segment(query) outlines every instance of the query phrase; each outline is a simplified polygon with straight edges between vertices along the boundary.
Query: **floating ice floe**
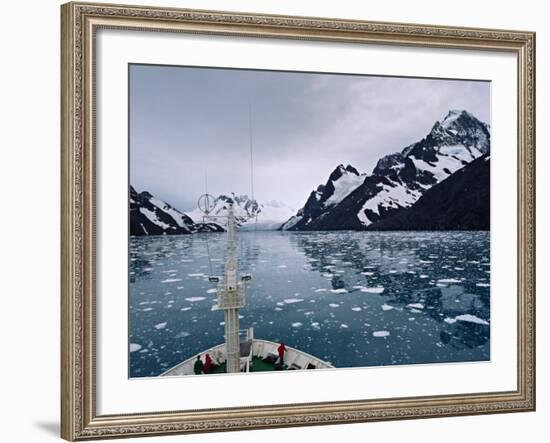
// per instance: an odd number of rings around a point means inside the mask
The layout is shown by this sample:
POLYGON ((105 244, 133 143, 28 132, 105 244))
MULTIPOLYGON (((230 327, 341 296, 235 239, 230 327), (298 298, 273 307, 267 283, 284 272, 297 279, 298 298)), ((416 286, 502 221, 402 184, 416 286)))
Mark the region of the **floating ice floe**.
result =
POLYGON ((340 289, 331 289, 330 292, 335 293, 345 293, 349 292, 347 290, 343 288, 338 288, 340 289))
POLYGON ((200 297, 196 296, 198 297, 191 297, 185 298, 185 300, 191 302, 195 302, 199 301, 206 300, 206 297, 200 297))
POLYGON ((274 310, 277 311, 282 311, 283 309, 279 307, 275 307, 274 310))
POLYGON ((187 337, 191 335, 190 333, 186 331, 183 331, 179 333, 174 337, 177 338, 183 338, 187 337))
POLYGON ((138 351, 143 347, 141 345, 134 343, 130 343, 129 348, 130 353, 138 351))
POLYGON ((444 323, 445 322, 449 324, 453 324, 456 323, 457 320, 455 318, 447 317, 444 319, 444 323))
POLYGON ((346 329, 350 327, 346 324, 342 323, 340 326, 340 328, 346 329))
POLYGON ((140 311, 145 312, 152 311, 154 309, 150 307, 148 307, 143 309, 140 311))
POLYGON ((161 283, 171 283, 183 281, 182 280, 181 278, 167 278, 169 279, 162 280, 161 283))
POLYGON ((162 323, 157 324, 153 327, 158 330, 164 329, 167 325, 167 322, 164 322, 162 323))
POLYGON ((489 325, 489 322, 476 316, 469 314, 465 314, 455 317, 455 320, 460 321, 468 322, 485 325, 489 325))
POLYGON ((476 286, 479 287, 490 287, 490 284, 489 283, 485 283, 479 282, 481 283, 476 283, 476 286))
POLYGON ((354 307, 350 309, 353 309, 351 310, 358 312, 362 311, 362 308, 360 307, 354 307))
POLYGON ((184 312, 187 311, 191 310, 193 308, 189 307, 184 307, 180 309, 180 310, 184 312))
POLYGON ((419 278, 424 279, 429 278, 429 276, 425 274, 421 274, 419 277, 419 278))
POLYGON ((213 293, 217 293, 217 289, 215 288, 211 288, 213 289, 208 289, 206 292, 209 294, 213 293))
POLYGON ((360 289, 361 292, 377 294, 380 294, 384 292, 384 287, 364 287, 360 289))
POLYGON ((298 298, 289 298, 282 301, 286 304, 292 304, 302 302, 305 300, 298 298))
POLYGON ((373 336, 376 337, 386 337, 390 335, 390 333, 391 332, 382 330, 383 331, 377 331, 373 332, 373 336))
POLYGON ((381 307, 383 311, 388 311, 394 309, 394 307, 390 305, 386 304, 383 304, 381 307))
POLYGON ((297 328, 302 326, 303 324, 300 322, 295 322, 291 324, 292 327, 297 328))
POLYGON ((413 303, 406 305, 407 308, 424 309, 424 305, 421 303, 413 303))
POLYGON ((462 281, 458 279, 452 278, 447 278, 445 279, 440 279, 439 278, 438 283, 445 284, 462 283, 462 281))
POLYGON ((338 308, 341 306, 338 304, 332 303, 328 305, 329 307, 334 308, 338 308))
POLYGON ((203 277, 206 275, 203 273, 190 273, 188 274, 187 275, 187 276, 192 277, 203 277))
POLYGON ((328 290, 324 288, 318 288, 320 289, 315 289, 314 293, 315 292, 318 293, 323 292, 327 292, 328 290))

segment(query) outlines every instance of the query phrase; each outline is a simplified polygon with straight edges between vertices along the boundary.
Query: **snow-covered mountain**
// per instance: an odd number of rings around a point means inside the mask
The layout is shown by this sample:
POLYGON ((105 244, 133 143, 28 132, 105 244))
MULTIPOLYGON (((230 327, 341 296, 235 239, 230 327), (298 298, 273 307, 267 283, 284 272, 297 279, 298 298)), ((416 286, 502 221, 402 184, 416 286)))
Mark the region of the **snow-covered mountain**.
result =
MULTIPOLYGON (((226 220, 223 216, 226 214, 226 210, 229 203, 233 202, 234 206, 235 215, 238 227, 242 230, 276 230, 295 213, 295 210, 282 202, 273 200, 264 203, 260 203, 246 195, 238 195, 232 193, 229 195, 220 195, 215 199, 213 207, 211 211, 209 220, 221 226, 225 229, 226 225, 226 220), (218 216, 222 216, 219 218, 214 218, 218 216)), ((188 213, 195 223, 201 223, 204 219, 203 213, 198 208, 188 213)))
POLYGON ((312 191, 303 208, 299 210, 297 214, 288 219, 281 228, 283 230, 301 230, 305 229, 327 211, 339 205, 345 198, 362 184, 366 178, 366 174, 360 174, 353 166, 349 165, 345 167, 341 164, 331 173, 326 184, 317 186, 317 189, 312 191))
POLYGON ((426 191, 436 184, 441 182, 469 163, 490 151, 490 127, 465 110, 451 110, 441 122, 436 122, 427 136, 417 142, 406 147, 402 151, 382 157, 370 175, 360 173, 353 167, 340 165, 333 171, 325 185, 321 185, 311 193, 304 206, 282 226, 282 230, 338 230, 343 229, 362 230, 400 209, 412 206, 426 191))
POLYGON ((426 230, 490 230, 490 154, 485 154, 471 162, 446 179, 432 187, 423 194, 418 201, 408 208, 403 208, 383 219, 368 226, 368 230, 416 230, 420 227, 426 230))
POLYGON ((209 223, 205 224, 201 223, 195 223, 190 217, 176 209, 167 203, 155 197, 146 191, 139 193, 130 185, 130 235, 140 236, 143 235, 165 235, 188 234, 199 232, 223 231, 222 227, 209 223))

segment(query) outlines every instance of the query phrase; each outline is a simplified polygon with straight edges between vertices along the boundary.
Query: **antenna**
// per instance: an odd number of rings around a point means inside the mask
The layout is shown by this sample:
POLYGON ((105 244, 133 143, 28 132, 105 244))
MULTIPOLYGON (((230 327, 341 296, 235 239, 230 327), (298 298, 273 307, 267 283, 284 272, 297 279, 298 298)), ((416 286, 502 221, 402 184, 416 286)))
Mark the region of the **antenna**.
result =
POLYGON ((199 209, 203 212, 204 216, 208 216, 209 214, 215 206, 215 198, 211 195, 207 193, 205 193, 199 197, 198 202, 197 204, 199 209))
POLYGON ((254 172, 253 149, 253 143, 252 120, 252 106, 250 98, 248 99, 249 131, 249 138, 250 158, 250 162, 251 174, 250 178, 251 190, 251 197, 254 201, 254 172))

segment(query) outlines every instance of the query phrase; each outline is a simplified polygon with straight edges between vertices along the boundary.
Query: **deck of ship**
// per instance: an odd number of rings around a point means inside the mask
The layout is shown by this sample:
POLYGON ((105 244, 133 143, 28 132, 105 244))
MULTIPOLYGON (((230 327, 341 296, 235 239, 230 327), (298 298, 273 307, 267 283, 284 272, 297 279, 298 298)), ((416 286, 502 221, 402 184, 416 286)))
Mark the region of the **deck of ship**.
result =
MULTIPOLYGON (((282 368, 275 364, 278 357, 277 350, 279 344, 271 341, 258 339, 254 339, 241 343, 241 372, 261 372, 287 370, 307 370, 333 368, 332 364, 312 355, 287 345, 284 360, 284 364, 282 368)), ((204 351, 200 354, 193 356, 162 373, 160 376, 170 376, 193 375, 196 358, 209 354, 216 366, 207 374, 219 374, 226 373, 225 352, 225 344, 221 344, 204 351)))

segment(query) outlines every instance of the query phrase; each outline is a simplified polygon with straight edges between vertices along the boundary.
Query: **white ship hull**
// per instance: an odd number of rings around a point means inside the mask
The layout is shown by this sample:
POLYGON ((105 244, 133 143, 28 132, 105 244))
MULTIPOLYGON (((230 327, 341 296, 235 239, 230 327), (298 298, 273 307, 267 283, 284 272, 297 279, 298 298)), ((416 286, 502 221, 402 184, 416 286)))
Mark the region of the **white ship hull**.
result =
MULTIPOLYGON (((254 371, 254 357, 263 361, 271 361, 274 363, 278 358, 277 350, 280 344, 272 341, 257 339, 251 339, 248 347, 245 347, 245 355, 242 351, 243 349, 241 346, 241 372, 250 372, 254 371)), ((319 369, 333 368, 334 366, 331 364, 303 351, 285 345, 286 351, 284 357, 284 364, 287 370, 296 370, 319 369)), ((194 375, 194 365, 198 355, 202 358, 208 353, 215 364, 220 365, 226 361, 225 347, 225 343, 208 349, 201 353, 193 356, 162 373, 160 376, 171 376, 194 375)))

